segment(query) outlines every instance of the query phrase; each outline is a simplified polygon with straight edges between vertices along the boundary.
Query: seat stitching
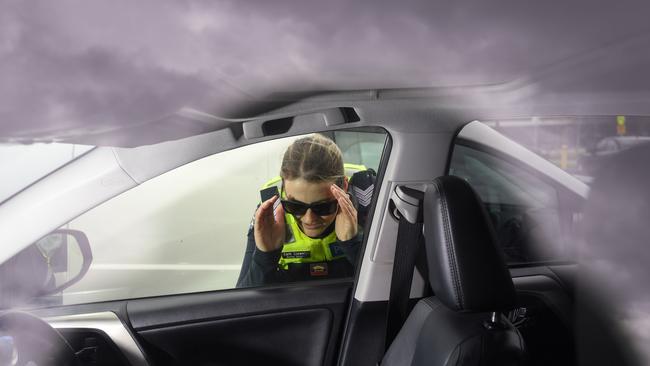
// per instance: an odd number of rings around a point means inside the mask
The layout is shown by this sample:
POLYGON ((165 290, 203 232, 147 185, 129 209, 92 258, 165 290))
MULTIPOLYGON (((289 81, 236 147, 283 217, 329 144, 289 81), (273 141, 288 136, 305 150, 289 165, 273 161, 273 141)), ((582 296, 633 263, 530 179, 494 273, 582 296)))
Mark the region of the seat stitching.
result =
POLYGON ((435 310, 441 306, 440 302, 436 302, 435 304, 432 298, 426 298, 424 299, 423 299, 425 303, 429 305, 429 307, 433 310, 435 310))
POLYGON ((460 281, 458 276, 456 258, 453 242, 453 238, 451 234, 450 221, 446 197, 443 193, 443 188, 441 184, 437 183, 436 185, 440 193, 443 223, 445 236, 445 248, 451 264, 450 268, 454 287, 455 290, 454 295, 455 300, 459 305, 462 310, 464 307, 464 302, 462 296, 460 281))

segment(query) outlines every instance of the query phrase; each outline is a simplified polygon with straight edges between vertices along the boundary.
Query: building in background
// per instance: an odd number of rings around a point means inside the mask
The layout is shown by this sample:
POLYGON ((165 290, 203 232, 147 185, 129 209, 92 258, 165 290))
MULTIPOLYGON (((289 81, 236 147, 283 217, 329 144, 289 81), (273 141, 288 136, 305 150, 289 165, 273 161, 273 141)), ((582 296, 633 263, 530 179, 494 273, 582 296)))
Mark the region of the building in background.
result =
POLYGON ((650 118, 635 116, 606 116, 604 117, 550 117, 544 118, 536 117, 517 119, 497 120, 485 121, 485 123, 565 170, 587 181, 609 156, 638 144, 650 141, 650 118))

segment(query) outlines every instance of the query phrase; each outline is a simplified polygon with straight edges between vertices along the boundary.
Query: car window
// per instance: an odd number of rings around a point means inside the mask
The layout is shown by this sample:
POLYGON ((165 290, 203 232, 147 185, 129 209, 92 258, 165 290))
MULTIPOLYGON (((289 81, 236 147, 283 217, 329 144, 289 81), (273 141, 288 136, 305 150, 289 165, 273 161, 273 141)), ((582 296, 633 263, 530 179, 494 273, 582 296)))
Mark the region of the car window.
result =
POLYGON ((334 131, 333 137, 341 149, 345 161, 351 161, 358 162, 368 167, 378 167, 383 149, 385 144, 386 137, 384 133, 357 131, 359 132, 341 131, 334 131))
POLYGON ((37 143, 33 144, 0 144, 0 167, 3 171, 10 172, 20 172, 20 174, 4 174, 0 186, 0 202, 2 202, 26 187, 80 156, 91 150, 93 146, 58 143, 37 143))
MULTIPOLYGON (((148 181, 96 207, 66 224, 63 228, 85 232, 92 249, 93 263, 81 281, 63 291, 62 303, 69 304, 226 289, 233 289, 242 278, 243 265, 250 265, 252 258, 246 249, 251 249, 248 237, 253 215, 261 200, 260 191, 277 177, 285 150, 296 140, 313 135, 306 135, 268 141, 242 147, 210 156, 180 167, 148 181)), ((346 167, 352 166, 352 173, 346 168, 346 175, 371 169, 377 172, 387 133, 374 131, 338 131, 328 135, 340 147, 346 167)), ((306 252, 294 251, 285 256, 284 249, 281 258, 291 263, 286 269, 295 268, 294 262, 305 262, 309 279, 339 278, 336 265, 331 260, 345 257, 345 245, 330 245, 325 250, 328 257, 319 262, 309 263, 306 252)), ((345 272, 345 278, 354 275, 354 262, 351 271, 345 272)), ((238 287, 265 285, 248 282, 238 287)), ((359 228, 358 239, 362 238, 363 229, 359 228)), ((286 282, 292 281, 293 277, 288 276, 286 282)))
POLYGON ((542 117, 536 116, 497 120, 486 120, 482 122, 509 138, 549 161, 568 173, 587 183, 591 182, 593 176, 601 165, 608 160, 613 153, 650 141, 650 121, 648 117, 639 115, 627 116, 554 116, 542 117))
POLYGON ((566 259, 570 254, 570 250, 563 226, 559 192, 554 186, 521 166, 485 152, 458 144, 454 149, 449 174, 461 177, 469 182, 479 194, 494 225, 498 241, 505 252, 507 263, 522 263, 566 259))

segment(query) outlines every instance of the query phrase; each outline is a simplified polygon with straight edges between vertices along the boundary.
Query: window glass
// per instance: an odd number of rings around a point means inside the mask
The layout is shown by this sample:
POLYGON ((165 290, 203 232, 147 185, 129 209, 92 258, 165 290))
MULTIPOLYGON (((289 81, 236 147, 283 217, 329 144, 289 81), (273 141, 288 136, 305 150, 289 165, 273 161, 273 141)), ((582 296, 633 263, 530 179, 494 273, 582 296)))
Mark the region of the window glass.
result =
POLYGON ((590 184, 595 173, 612 155, 621 151, 641 144, 650 142, 650 118, 646 116, 632 115, 634 116, 617 115, 619 116, 552 116, 542 117, 536 116, 512 119, 486 120, 482 122, 547 160, 586 183, 590 184))
POLYGON ((531 262, 566 259, 570 253, 561 223, 561 213, 558 192, 552 185, 534 175, 524 168, 486 153, 459 144, 454 151, 450 167, 450 174, 463 178, 469 182, 479 194, 495 227, 498 241, 502 247, 509 263, 531 262))
MULTIPOLYGON (((363 233, 363 227, 356 228, 357 236, 340 240, 334 224, 339 218, 339 207, 334 207, 333 220, 315 239, 305 234, 321 217, 313 218, 314 212, 324 213, 328 207, 314 207, 323 200, 310 203, 310 196, 296 190, 289 192, 288 184, 283 185, 277 179, 285 150, 296 140, 316 135, 306 135, 269 141, 242 147, 198 160, 152 179, 110 200, 69 222, 63 228, 81 231, 86 234, 92 250, 93 263, 81 281, 63 291, 60 301, 67 304, 101 301, 267 285, 258 279, 242 281, 249 265, 266 261, 267 269, 281 273, 281 277, 267 283, 353 277, 356 251, 350 249, 354 243, 359 243, 363 233), (261 200, 261 189, 274 182, 283 194, 291 193, 298 203, 312 204, 302 216, 294 216, 294 227, 286 218, 281 251, 273 253, 281 258, 260 254, 254 238, 251 247, 250 232, 253 215, 261 200), (302 232, 293 232, 297 228, 302 232)), ((344 163, 353 164, 354 169, 345 169, 348 177, 367 168, 377 170, 386 139, 386 133, 349 131, 339 131, 328 135, 341 149, 344 163)), ((364 208, 354 199, 349 199, 360 211, 364 208)), ((363 173, 352 177, 362 183, 363 173)), ((332 184, 326 184, 328 193, 332 184)), ((333 201, 329 195, 326 203, 333 201)))
POLYGON ((337 131, 332 134, 337 144, 341 149, 345 161, 354 162, 376 169, 379 165, 383 149, 386 139, 386 134, 379 132, 357 131, 359 132, 341 131, 337 131))
POLYGON ((4 201, 21 190, 66 164, 89 151, 93 148, 93 146, 58 143, 37 143, 33 144, 0 144, 0 170, 7 172, 21 172, 14 174, 4 174, 0 186, 0 202, 4 201))

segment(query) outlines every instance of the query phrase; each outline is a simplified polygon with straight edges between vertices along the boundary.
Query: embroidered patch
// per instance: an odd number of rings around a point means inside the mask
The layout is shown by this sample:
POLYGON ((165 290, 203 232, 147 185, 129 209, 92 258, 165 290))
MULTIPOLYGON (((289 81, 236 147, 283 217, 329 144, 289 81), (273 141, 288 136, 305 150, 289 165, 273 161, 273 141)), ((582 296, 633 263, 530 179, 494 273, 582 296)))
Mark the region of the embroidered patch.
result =
POLYGON ((374 184, 372 184, 364 190, 356 186, 353 186, 352 188, 354 195, 357 199, 360 205, 364 206, 365 207, 369 206, 371 202, 373 193, 374 191, 374 184))
POLYGON ((290 252, 283 252, 281 255, 282 257, 287 259, 304 258, 310 258, 311 256, 311 252, 309 251, 294 251, 290 252))
POLYGON ((327 276, 328 274, 328 270, 327 263, 314 263, 310 264, 310 275, 313 276, 327 276))
MULTIPOLYGON (((260 194, 262 202, 264 202, 275 196, 279 196, 279 194, 277 186, 271 186, 260 191, 260 194)), ((279 203, 279 199, 275 202, 279 203)))
POLYGON ((329 245, 330 251, 333 257, 342 256, 345 254, 344 250, 341 248, 340 244, 336 243, 332 243, 329 245))

